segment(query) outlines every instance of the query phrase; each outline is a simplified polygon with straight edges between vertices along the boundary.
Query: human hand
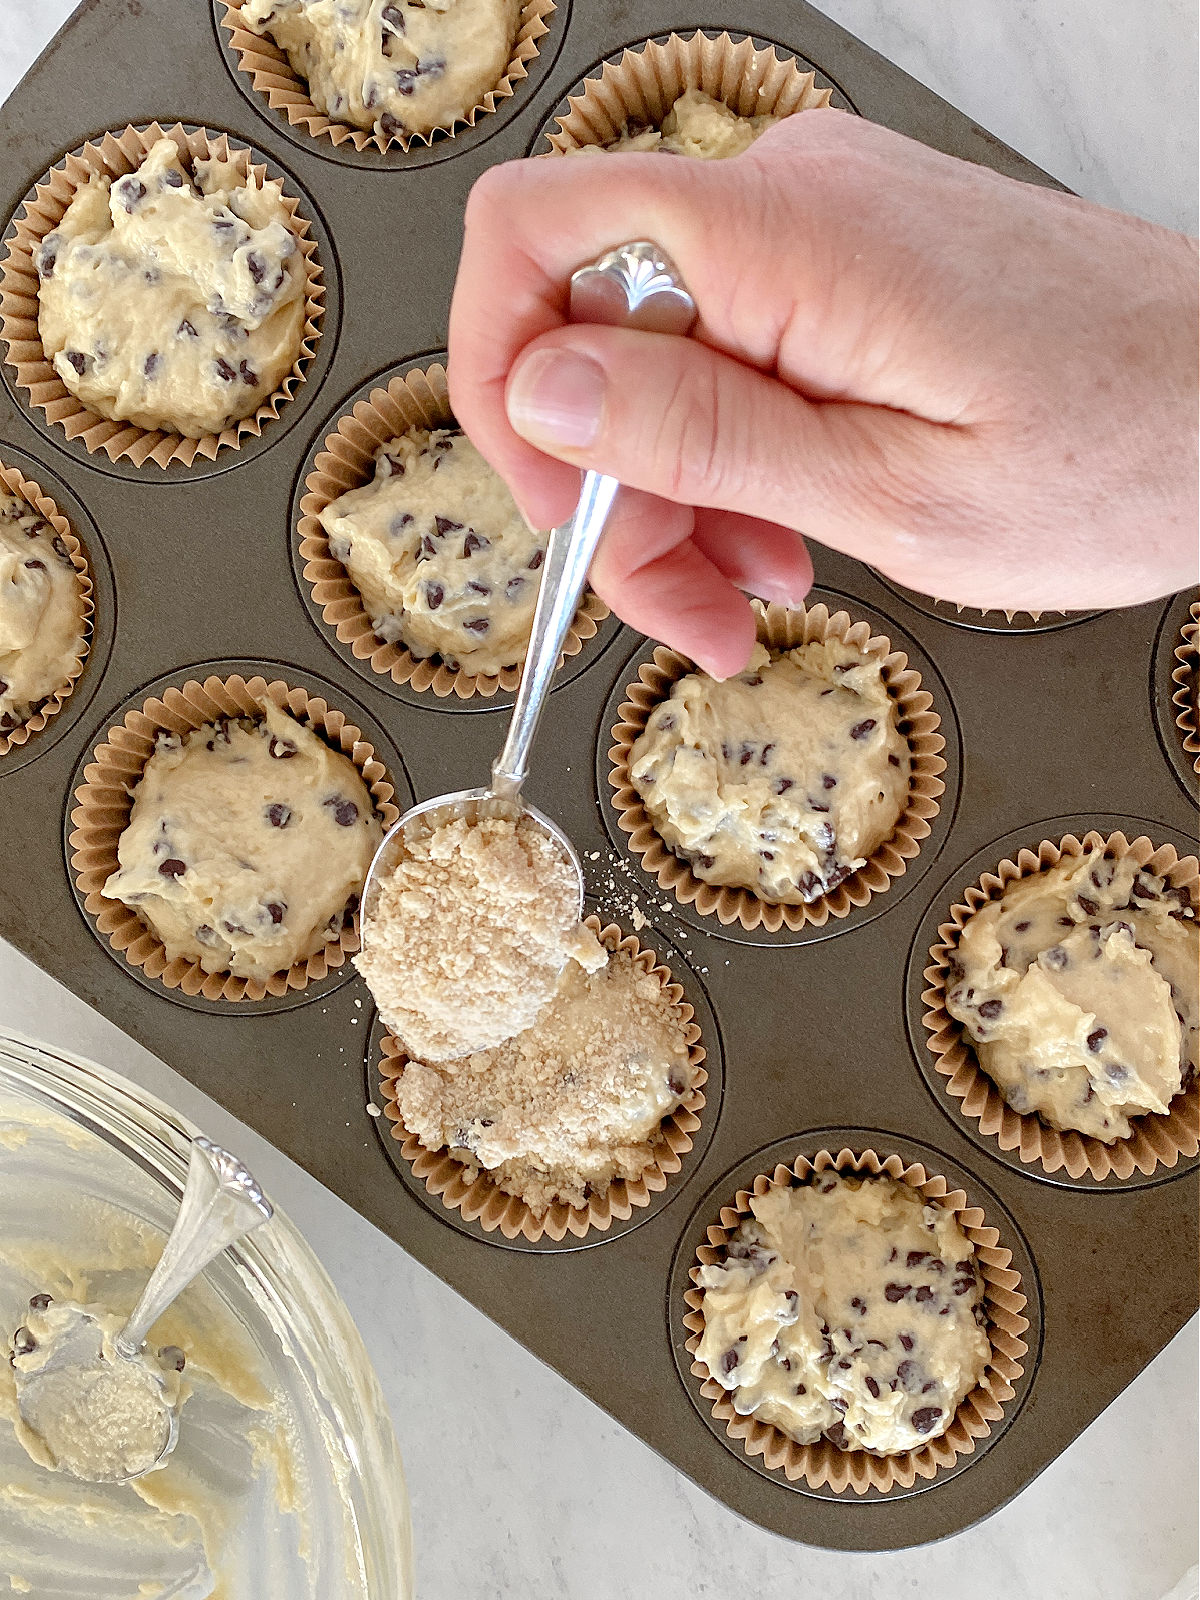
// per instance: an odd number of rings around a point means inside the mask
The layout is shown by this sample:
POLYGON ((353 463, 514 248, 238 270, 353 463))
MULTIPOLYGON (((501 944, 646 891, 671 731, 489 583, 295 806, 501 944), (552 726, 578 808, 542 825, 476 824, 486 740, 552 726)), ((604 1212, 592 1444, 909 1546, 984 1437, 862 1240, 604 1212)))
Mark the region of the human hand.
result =
POLYGON ((724 677, 745 665, 755 629, 743 589, 769 600, 800 601, 812 580, 801 532, 867 562, 901 584, 966 606, 1070 610, 1134 604, 1186 586, 1195 571, 1196 257, 1192 242, 1157 227, 945 156, 850 114, 816 109, 787 118, 734 160, 707 162, 649 154, 537 159, 491 168, 473 188, 451 317, 449 378, 455 415, 537 526, 555 525, 572 512, 583 467, 609 472, 626 486, 592 568, 592 587, 628 622, 724 677), (569 273, 616 244, 645 236, 673 257, 701 312, 690 340, 565 322, 569 273))

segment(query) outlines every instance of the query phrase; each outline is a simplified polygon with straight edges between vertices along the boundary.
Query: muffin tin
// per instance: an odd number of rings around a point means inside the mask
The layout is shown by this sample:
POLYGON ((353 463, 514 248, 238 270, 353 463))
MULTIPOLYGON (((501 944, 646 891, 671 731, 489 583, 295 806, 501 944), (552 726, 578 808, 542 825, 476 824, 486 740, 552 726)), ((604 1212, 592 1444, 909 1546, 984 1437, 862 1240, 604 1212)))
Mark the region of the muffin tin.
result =
POLYGON ((756 1522, 800 1541, 855 1550, 910 1546, 956 1532, 1003 1504, 1057 1455, 1169 1340, 1195 1308, 1196 1159, 1131 1182, 1066 1187, 981 1140, 934 1081, 913 994, 940 908, 1013 840, 1116 827, 1186 848, 1195 835, 1194 776, 1170 708, 1176 633, 1189 599, 1009 628, 914 601, 861 564, 816 548, 817 585, 914 655, 940 704, 950 769, 934 832, 893 888, 818 937, 745 936, 680 906, 629 857, 611 808, 607 755, 615 712, 649 647, 633 632, 611 624, 562 672, 545 717, 529 796, 565 825, 583 854, 592 906, 654 947, 684 985, 705 1030, 711 1091, 683 1171, 627 1224, 541 1249, 466 1224, 406 1175, 379 1108, 378 1035, 367 990, 346 968, 278 1003, 198 1003, 140 977, 96 935, 73 894, 65 844, 74 786, 106 728, 159 684, 242 663, 324 694, 367 728, 400 791, 425 796, 477 782, 502 738, 504 695, 461 714, 432 695, 402 694, 343 652, 311 615, 295 566, 294 510, 309 457, 364 386, 443 347, 465 197, 486 165, 533 151, 573 86, 625 46, 672 31, 740 29, 806 60, 855 112, 1028 182, 1049 178, 800 0, 711 0, 700 15, 673 0, 558 6, 529 80, 477 127, 416 152, 357 156, 296 131, 237 76, 215 5, 91 0, 55 41, 8 103, 0 183, 4 220, 62 154, 105 131, 158 119, 226 131, 284 177, 314 223, 329 297, 317 354, 295 396, 247 448, 226 450, 200 470, 112 463, 74 446, 2 375, 0 454, 55 496, 85 545, 97 580, 95 642, 76 693, 45 731, 0 761, 0 933, 276 1144, 711 1493, 756 1522), (1005 1241, 1019 1256, 1032 1322, 1021 1385, 987 1444, 913 1494, 828 1495, 758 1466, 718 1428, 689 1370, 679 1304, 696 1243, 741 1182, 781 1160, 851 1135, 864 1147, 913 1153, 1003 1222, 1005 1241))

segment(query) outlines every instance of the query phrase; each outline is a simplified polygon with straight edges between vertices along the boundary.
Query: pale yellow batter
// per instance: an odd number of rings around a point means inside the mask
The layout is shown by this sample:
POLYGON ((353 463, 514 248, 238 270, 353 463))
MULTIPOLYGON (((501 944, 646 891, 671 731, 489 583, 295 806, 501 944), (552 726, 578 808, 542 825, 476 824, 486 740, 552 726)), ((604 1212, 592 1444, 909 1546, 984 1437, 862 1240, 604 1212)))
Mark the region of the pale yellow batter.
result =
POLYGON ((675 102, 659 127, 630 128, 619 138, 603 146, 583 146, 577 153, 592 151, 624 152, 649 151, 708 160, 728 158, 742 153, 763 133, 782 119, 770 114, 742 117, 725 104, 699 89, 686 90, 675 102))
POLYGON ((795 904, 818 898, 856 870, 891 836, 906 804, 911 756, 877 661, 835 639, 775 654, 756 644, 748 670, 722 683, 699 671, 677 681, 668 699, 655 706, 630 753, 630 776, 660 837, 707 883, 747 888, 767 901, 795 904))
POLYGON ((83 647, 79 581, 65 543, 50 524, 24 500, 0 491, 0 733, 24 723, 47 697, 64 688, 83 647))
POLYGON ((87 1306, 42 1295, 36 1297, 12 1339, 12 1364, 23 1385, 19 1390, 20 1412, 15 1424, 17 1437, 34 1462, 90 1482, 115 1481, 140 1474, 154 1467, 167 1447, 171 1412, 180 1399, 184 1352, 168 1348, 163 1360, 152 1350, 128 1359, 121 1357, 114 1344, 127 1319, 101 1305, 87 1306), (95 1347, 95 1360, 81 1361, 82 1342, 95 1347))
POLYGON ((312 102, 334 120, 377 131, 386 138, 427 132, 462 120, 505 75, 518 27, 521 0, 332 0, 244 0, 239 19, 253 31, 271 36, 288 56, 296 73, 307 81, 312 102))
POLYGON ((1052 1128, 1077 1130, 1108 1143, 1130 1135, 1130 1117, 1164 1111, 1197 1069, 1199 934, 1186 894, 1138 868, 1130 858, 1107 859, 1097 850, 1013 883, 998 901, 989 902, 965 924, 947 981, 947 1010, 964 1025, 981 1065, 1018 1113, 1038 1113, 1052 1128))
POLYGON ((58 226, 43 239, 34 256, 39 276, 39 331, 46 354, 71 394, 102 416, 194 438, 216 432, 249 415, 278 388, 299 355, 305 319, 306 273, 277 181, 242 180, 232 162, 209 159, 185 165, 174 142, 165 138, 156 143, 136 171, 115 181, 95 175, 77 191, 58 226))
POLYGON ((196 960, 205 971, 264 979, 336 941, 357 904, 369 864, 383 834, 369 794, 352 761, 267 701, 261 721, 236 721, 202 727, 181 740, 163 735, 134 791, 131 817, 118 842, 119 869, 108 878, 103 893, 130 906, 165 944, 169 957, 196 960))
POLYGON ((801 1187, 774 1188, 750 1202, 755 1220, 744 1223, 727 1248, 725 1262, 700 1268, 704 1328, 698 1355, 731 1396, 735 1411, 774 1425, 803 1445, 824 1434, 840 1447, 888 1455, 918 1449, 947 1430, 961 1401, 980 1381, 990 1355, 982 1288, 972 1246, 950 1211, 891 1178, 864 1179, 825 1172, 801 1187))
POLYGON ((453 669, 488 675, 521 664, 526 656, 545 552, 543 536, 528 528, 505 485, 461 431, 417 429, 379 448, 373 481, 337 498, 319 514, 334 556, 343 563, 380 638, 404 644, 417 658, 437 655, 453 669))
POLYGON ((382 880, 368 913, 362 952, 354 958, 387 1025, 413 1056, 426 1061, 450 1061, 512 1038, 531 1026, 555 993, 564 967, 573 960, 590 972, 603 966, 607 956, 592 932, 579 921, 577 876, 558 848, 534 823, 486 816, 472 822, 459 817, 424 834, 406 835, 404 853, 382 880))
POLYGON ((523 1198, 539 1214, 557 1200, 577 1206, 616 1177, 639 1177, 655 1159, 650 1144, 664 1120, 690 1092, 694 1079, 682 1010, 667 999, 658 979, 637 969, 629 955, 616 951, 602 969, 590 974, 569 963, 556 994, 530 1028, 501 1046, 437 1066, 409 1061, 396 1085, 396 1102, 405 1126, 430 1150, 449 1149, 463 1161, 487 1169, 500 1187, 523 1198))

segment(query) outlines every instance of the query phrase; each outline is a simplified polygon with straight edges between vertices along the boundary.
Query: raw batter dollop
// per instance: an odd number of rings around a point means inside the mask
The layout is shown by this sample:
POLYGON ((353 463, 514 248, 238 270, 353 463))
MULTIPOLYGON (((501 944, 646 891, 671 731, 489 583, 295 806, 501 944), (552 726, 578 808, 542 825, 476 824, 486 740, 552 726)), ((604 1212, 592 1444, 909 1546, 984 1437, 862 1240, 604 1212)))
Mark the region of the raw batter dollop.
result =
POLYGON ((438 654, 450 668, 491 675, 525 661, 545 552, 543 537, 529 528, 504 484, 460 430, 417 430, 392 440, 377 451, 374 480, 337 498, 319 514, 333 554, 345 567, 380 638, 404 644, 417 658, 438 654))
POLYGON ((361 953, 354 958, 389 1028, 413 1056, 424 1061, 449 1061, 507 1040, 529 1028, 554 995, 565 966, 573 960, 590 972, 604 966, 606 955, 593 933, 579 922, 577 878, 557 847, 533 822, 485 816, 475 821, 457 818, 425 834, 406 837, 404 854, 380 882, 361 953))
POLYGON ((782 119, 768 113, 743 118, 728 106, 699 89, 691 89, 684 92, 674 103, 659 127, 630 128, 621 137, 602 146, 582 146, 575 154, 591 151, 625 152, 644 151, 687 156, 707 160, 728 158, 742 153, 763 133, 782 119))
POLYGON ((104 896, 129 905, 165 944, 169 957, 197 961, 204 970, 264 979, 338 940, 358 901, 370 862, 383 834, 368 792, 353 762, 266 700, 261 721, 246 719, 204 726, 183 737, 162 735, 134 790, 131 817, 118 842, 119 869, 105 881, 104 896))
POLYGON ((15 1428, 18 1440, 36 1463, 90 1482, 106 1482, 140 1474, 154 1466, 168 1442, 171 1412, 180 1398, 183 1351, 169 1350, 163 1360, 145 1352, 135 1359, 123 1359, 113 1344, 126 1319, 98 1305, 85 1305, 36 1296, 21 1328, 13 1336, 11 1362, 24 1384, 15 1428), (59 1355, 75 1349, 80 1328, 95 1330, 96 1361, 58 1363, 59 1355))
POLYGON ((910 755, 877 660, 832 638, 775 654, 756 644, 748 669, 721 683, 698 671, 675 682, 669 698, 655 706, 629 754, 630 776, 660 837, 707 883, 744 887, 766 900, 793 905, 815 899, 843 881, 891 836, 904 807, 909 787, 910 755))
POLYGON ((699 1268, 704 1328, 698 1354, 716 1380, 732 1394, 734 1410, 775 1426, 803 1445, 825 1434, 839 1447, 890 1455, 920 1448, 948 1428, 960 1403, 980 1381, 990 1356, 982 1287, 971 1244, 948 1209, 927 1203, 908 1185, 886 1177, 866 1179, 823 1172, 801 1187, 774 1187, 750 1204, 755 1218, 742 1224, 726 1249, 725 1262, 699 1268))
POLYGON ((618 950, 593 974, 570 962, 552 999, 531 1027, 503 1045, 436 1066, 410 1060, 396 1084, 396 1102, 405 1126, 430 1150, 448 1148, 463 1161, 487 1169, 501 1188, 522 1197, 538 1215, 556 1201, 579 1206, 615 1178, 638 1178, 655 1159, 651 1144, 663 1121, 689 1094, 695 1079, 682 1009, 668 999, 658 978, 637 969, 629 955, 618 950))
POLYGON ((1077 1130, 1108 1143, 1130 1135, 1130 1117, 1164 1111, 1196 1072, 1198 1011, 1196 978, 1200 938, 1187 894, 1139 868, 1128 855, 1114 860, 1096 850, 1012 883, 1000 899, 984 905, 964 926, 947 978, 946 1009, 965 1026, 981 1065, 1018 1113, 1038 1113, 1052 1128, 1077 1130))
POLYGON ((78 578, 66 545, 50 523, 22 498, 0 492, 0 733, 24 723, 46 698, 65 687, 81 651, 82 624, 78 578))
POLYGON ((196 160, 188 171, 173 140, 158 140, 136 171, 116 180, 95 174, 77 191, 57 227, 45 236, 34 254, 39 283, 39 330, 44 350, 68 390, 96 413, 145 428, 201 438, 251 414, 280 385, 300 353, 305 319, 305 271, 278 182, 241 178, 231 160, 196 160))
POLYGON ((377 131, 385 138, 428 132, 461 121, 504 76, 518 28, 519 0, 309 0, 245 0, 238 19, 256 33, 270 35, 287 54, 296 73, 307 81, 312 102, 334 120, 377 131))

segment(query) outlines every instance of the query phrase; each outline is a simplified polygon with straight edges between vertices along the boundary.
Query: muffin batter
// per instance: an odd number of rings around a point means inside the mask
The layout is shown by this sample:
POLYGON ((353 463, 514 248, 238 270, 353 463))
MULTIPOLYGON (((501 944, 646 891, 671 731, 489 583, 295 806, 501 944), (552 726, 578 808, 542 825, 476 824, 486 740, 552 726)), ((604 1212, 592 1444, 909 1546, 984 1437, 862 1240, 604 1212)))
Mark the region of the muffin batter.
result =
POLYGON ((58 226, 44 238, 34 254, 39 278, 39 329, 45 352, 65 386, 85 405, 105 417, 194 438, 217 432, 252 413, 282 383, 300 353, 305 317, 305 271, 278 182, 242 181, 232 161, 197 160, 187 172, 174 141, 163 138, 154 145, 136 172, 115 180, 95 174, 77 191, 58 226))
POLYGON ((660 837, 707 883, 747 888, 765 900, 794 904, 816 899, 850 876, 892 834, 904 808, 909 787, 910 755, 877 660, 839 641, 829 639, 775 654, 756 644, 748 670, 722 683, 699 671, 676 682, 668 699, 655 706, 630 752, 630 776, 660 837))
POLYGON ((319 513, 334 556, 344 564, 380 639, 403 643, 417 658, 438 654, 449 667, 470 673, 493 674, 524 662, 546 550, 541 536, 528 527, 504 484, 461 431, 417 429, 379 448, 373 482, 342 495, 319 513))
POLYGON ((1039 1114, 1052 1128, 1077 1130, 1108 1143, 1130 1135, 1130 1117, 1164 1111, 1196 1072, 1198 1011, 1196 979, 1200 937, 1186 893, 1139 869, 1128 856, 1113 861, 1097 850, 1013 883, 999 900, 987 903, 965 924, 947 979, 946 1010, 963 1024, 981 1065, 1016 1112, 1039 1114))
POLYGON ((504 76, 518 29, 521 0, 336 0, 244 0, 239 19, 254 32, 270 35, 287 54, 296 73, 307 81, 312 102, 331 118, 391 138, 450 126, 465 117, 504 76))
POLYGON ((568 965, 557 993, 531 1027, 502 1045, 438 1067, 410 1060, 396 1084, 396 1102, 406 1128, 430 1150, 448 1149, 465 1163, 485 1168, 502 1189, 522 1197, 538 1215, 556 1200, 578 1206, 615 1178, 638 1178, 655 1159, 651 1144, 663 1121, 690 1092, 694 1081, 683 1012, 668 1000, 658 979, 637 969, 629 955, 618 951, 596 973, 586 973, 575 962, 568 965))
POLYGON ((112 1481, 143 1473, 155 1465, 168 1443, 171 1413, 180 1397, 183 1351, 169 1348, 161 1361, 148 1353, 126 1360, 117 1353, 114 1342, 127 1320, 100 1306, 86 1306, 41 1295, 32 1300, 23 1324, 13 1335, 11 1361, 17 1375, 24 1379, 16 1435, 34 1462, 90 1482, 112 1481), (93 1328, 96 1360, 85 1364, 79 1357, 79 1334, 93 1328))
POLYGON ((405 839, 405 851, 389 875, 383 877, 369 912, 363 951, 354 958, 389 1028, 415 1058, 427 1061, 449 1061, 507 1040, 530 1027, 556 991, 564 967, 573 959, 589 972, 602 968, 607 957, 593 934, 579 922, 577 878, 553 842, 530 822, 487 817, 472 821, 459 818, 426 834, 405 839))
POLYGON ((0 491, 0 733, 24 723, 47 697, 64 688, 83 649, 79 582, 66 544, 43 517, 23 499, 0 491))
POLYGON ((133 793, 133 813, 118 842, 119 869, 106 880, 104 895, 130 906, 163 942, 170 957, 197 961, 204 970, 264 979, 308 957, 339 938, 358 901, 369 864, 383 834, 367 790, 353 763, 267 700, 261 721, 245 719, 204 726, 183 737, 162 735, 133 793))
POLYGON ((629 128, 622 137, 602 146, 585 146, 573 153, 582 153, 587 150, 617 152, 644 151, 687 156, 707 160, 728 158, 742 153, 763 133, 782 119, 768 113, 743 118, 725 104, 699 89, 691 89, 684 92, 674 103, 660 127, 629 128))
POLYGON ((990 1356, 982 1289, 972 1247, 950 1211, 891 1178, 865 1179, 824 1172, 802 1187, 774 1188, 750 1203, 755 1218, 744 1223, 727 1246, 724 1263, 700 1267, 704 1329, 698 1353, 714 1378, 732 1394, 734 1410, 773 1425, 803 1445, 825 1434, 839 1447, 888 1456, 919 1448, 946 1431, 961 1401, 979 1383, 990 1356))

